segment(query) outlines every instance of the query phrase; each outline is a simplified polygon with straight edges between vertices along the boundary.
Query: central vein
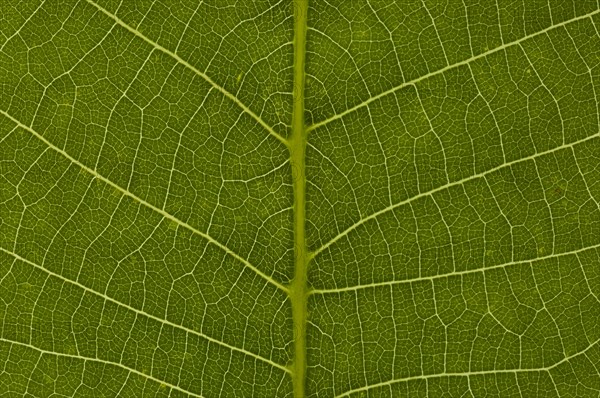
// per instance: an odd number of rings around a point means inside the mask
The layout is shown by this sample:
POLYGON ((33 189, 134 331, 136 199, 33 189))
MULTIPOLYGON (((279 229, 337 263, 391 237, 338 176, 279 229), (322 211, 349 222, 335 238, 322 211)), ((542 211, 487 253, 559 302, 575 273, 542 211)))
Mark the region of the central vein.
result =
POLYGON ((306 188, 305 165, 306 132, 304 118, 305 61, 308 0, 294 0, 294 63, 293 96, 292 131, 289 143, 293 183, 294 201, 293 209, 294 219, 294 270, 294 277, 289 287, 289 294, 292 306, 294 333, 294 361, 292 367, 294 398, 304 398, 305 394, 307 298, 307 274, 308 256, 305 235, 305 192, 306 188))

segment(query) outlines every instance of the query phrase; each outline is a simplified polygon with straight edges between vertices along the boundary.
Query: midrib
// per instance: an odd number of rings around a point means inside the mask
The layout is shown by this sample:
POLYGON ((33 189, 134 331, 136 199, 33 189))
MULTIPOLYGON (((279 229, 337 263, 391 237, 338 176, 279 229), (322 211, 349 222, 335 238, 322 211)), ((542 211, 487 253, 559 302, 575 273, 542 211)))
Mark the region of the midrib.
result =
POLYGON ((294 0, 294 63, 293 96, 292 131, 289 143, 293 184, 294 200, 293 210, 294 218, 294 277, 289 287, 289 294, 292 306, 293 317, 294 355, 292 370, 294 397, 301 398, 305 397, 306 353, 306 325, 307 303, 307 273, 308 257, 305 236, 305 160, 306 134, 304 122, 304 98, 306 39, 308 0, 294 0))

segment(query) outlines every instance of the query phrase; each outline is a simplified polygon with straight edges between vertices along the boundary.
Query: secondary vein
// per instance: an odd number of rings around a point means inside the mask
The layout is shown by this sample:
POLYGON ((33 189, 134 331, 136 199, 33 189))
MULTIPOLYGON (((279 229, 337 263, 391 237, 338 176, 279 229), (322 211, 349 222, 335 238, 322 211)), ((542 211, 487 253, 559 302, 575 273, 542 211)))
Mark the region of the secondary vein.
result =
POLYGON ((288 145, 288 141, 278 133, 258 115, 255 113, 243 103, 233 94, 228 91, 223 87, 219 85, 208 76, 175 53, 155 42, 141 33, 101 6, 91 0, 87 0, 87 2, 112 19, 119 25, 151 45, 158 50, 170 56, 180 63, 188 68, 201 77, 226 97, 233 101, 236 104, 246 113, 254 119, 271 135, 287 146, 288 145))
POLYGON ((508 167, 546 155, 568 148, 572 148, 583 143, 600 137, 600 131, 587 137, 544 151, 541 151, 528 156, 501 164, 487 170, 437 187, 420 193, 395 203, 360 219, 315 250, 310 255, 310 259, 314 258, 338 241, 363 224, 395 209, 401 206, 406 205, 421 198, 428 197, 438 192, 457 186, 462 185, 478 178, 484 178, 488 175, 504 168, 508 167))
POLYGON ((581 355, 585 355, 587 351, 596 346, 600 342, 600 338, 596 340, 583 350, 572 354, 549 366, 538 368, 505 369, 461 372, 452 372, 436 374, 411 376, 386 381, 349 390, 341 394, 335 396, 335 398, 339 398, 346 397, 380 387, 384 387, 403 382, 407 382, 415 380, 425 380, 434 378, 449 377, 467 377, 493 375, 506 374, 513 374, 531 372, 537 372, 544 371, 548 372, 566 362, 581 355))
POLYGON ((341 118, 378 100, 383 97, 409 86, 412 86, 420 82, 437 75, 442 74, 447 71, 461 66, 470 64, 472 62, 503 50, 512 46, 517 45, 534 37, 539 36, 560 27, 568 25, 573 22, 589 18, 600 13, 600 8, 589 13, 575 17, 553 25, 534 33, 522 37, 514 41, 504 44, 471 57, 426 74, 411 80, 407 81, 371 97, 358 104, 325 119, 310 125, 306 130, 310 132, 341 118))
POLYGON ((74 280, 67 278, 25 258, 16 253, 1 247, 0 252, 3 252, 22 262, 42 271, 51 276, 66 282, 102 299, 124 308, 137 314, 154 320, 177 329, 183 330, 187 333, 200 337, 208 341, 226 348, 232 351, 238 352, 254 358, 286 372, 290 373, 289 369, 280 364, 245 349, 234 346, 205 334, 176 323, 161 318, 144 311, 131 306, 95 290, 84 285, 74 280))
POLYGON ((55 352, 46 350, 33 345, 33 344, 10 340, 2 337, 0 337, 0 342, 24 347, 36 351, 42 355, 51 355, 56 357, 71 358, 88 362, 95 362, 110 366, 114 366, 122 369, 130 373, 138 375, 161 385, 193 397, 202 398, 204 397, 202 396, 182 388, 176 385, 155 377, 150 374, 147 374, 119 363, 109 361, 97 358, 85 357, 81 356, 55 352))
POLYGON ((0 114, 6 117, 22 128, 28 131, 43 142, 52 149, 60 154, 96 178, 109 185, 128 197, 160 214, 164 217, 200 236, 221 249, 242 263, 269 283, 281 290, 287 292, 287 288, 270 276, 263 272, 244 258, 225 245, 206 233, 201 231, 167 212, 155 206, 101 175, 94 170, 74 158, 66 152, 53 144, 40 134, 29 126, 24 124, 3 110, 0 110, 0 114))

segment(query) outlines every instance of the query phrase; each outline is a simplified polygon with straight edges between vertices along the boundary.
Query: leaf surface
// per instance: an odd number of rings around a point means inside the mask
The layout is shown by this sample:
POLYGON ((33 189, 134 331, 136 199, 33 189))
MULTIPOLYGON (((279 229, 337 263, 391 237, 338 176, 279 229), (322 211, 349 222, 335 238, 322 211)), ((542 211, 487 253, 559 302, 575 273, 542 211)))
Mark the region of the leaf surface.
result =
POLYGON ((33 1, 0 3, 0 396, 159 397, 599 397, 600 385, 600 4, 595 0, 496 1, 156 0, 33 1))

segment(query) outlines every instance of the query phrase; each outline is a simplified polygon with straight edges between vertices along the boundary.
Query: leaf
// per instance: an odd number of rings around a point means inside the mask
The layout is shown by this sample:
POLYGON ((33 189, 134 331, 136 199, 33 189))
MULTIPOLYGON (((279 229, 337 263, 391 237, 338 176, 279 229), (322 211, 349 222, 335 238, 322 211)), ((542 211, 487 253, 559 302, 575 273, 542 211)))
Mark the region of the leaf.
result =
POLYGON ((32 0, 0 3, 0 391, 2 396, 137 397, 163 396, 180 397, 419 397, 598 397, 600 393, 600 3, 588 0, 482 1, 168 0, 89 0, 76 2, 32 0))

